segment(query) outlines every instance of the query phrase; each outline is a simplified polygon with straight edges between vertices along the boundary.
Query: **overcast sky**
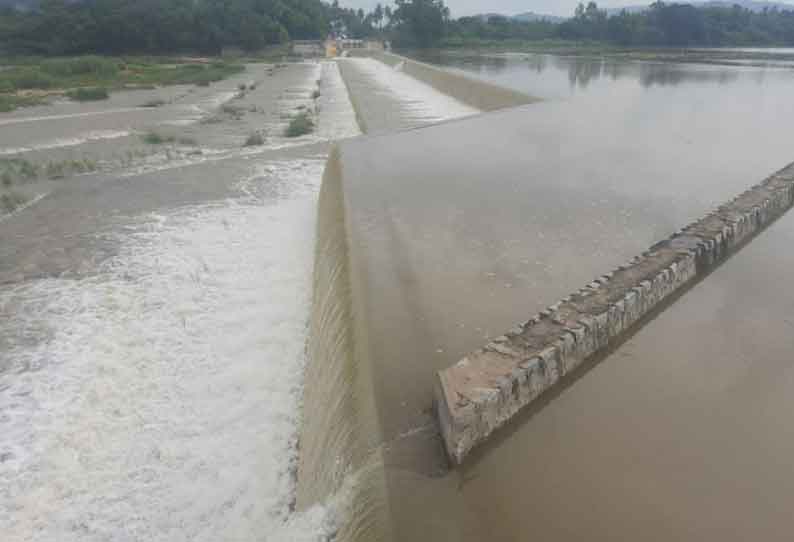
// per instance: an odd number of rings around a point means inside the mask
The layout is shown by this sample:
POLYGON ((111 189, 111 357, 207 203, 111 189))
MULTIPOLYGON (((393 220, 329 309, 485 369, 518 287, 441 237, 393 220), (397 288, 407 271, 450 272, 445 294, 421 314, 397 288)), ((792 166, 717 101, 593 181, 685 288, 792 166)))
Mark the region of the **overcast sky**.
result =
MULTIPOLYGON (((529 11, 542 14, 566 16, 571 16, 579 0, 445 0, 446 5, 451 9, 453 16, 457 17, 488 12, 512 15, 529 11)), ((602 0, 597 2, 600 7, 621 7, 629 5, 643 5, 652 3, 651 1, 635 0, 602 0)), ((340 5, 357 8, 361 7, 367 10, 373 9, 379 0, 340 0, 340 5)), ((384 5, 391 2, 387 0, 380 0, 384 5)))

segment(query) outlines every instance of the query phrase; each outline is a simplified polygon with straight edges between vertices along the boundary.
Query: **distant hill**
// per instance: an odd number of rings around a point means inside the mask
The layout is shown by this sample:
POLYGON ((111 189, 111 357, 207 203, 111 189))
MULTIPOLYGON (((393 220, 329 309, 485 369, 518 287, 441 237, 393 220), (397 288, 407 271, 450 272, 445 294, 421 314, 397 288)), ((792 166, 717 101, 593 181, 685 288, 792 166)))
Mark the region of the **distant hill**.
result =
POLYGON ((759 12, 766 8, 772 9, 775 8, 782 10, 794 11, 794 5, 785 3, 750 0, 742 0, 724 1, 710 0, 712 1, 700 2, 695 2, 695 4, 710 7, 731 7, 736 4, 752 11, 759 12))
MULTIPOLYGON (((699 7, 718 7, 729 8, 737 5, 755 12, 759 12, 767 8, 771 9, 776 8, 782 10, 794 11, 794 5, 778 2, 774 2, 759 0, 717 0, 695 1, 689 2, 682 0, 678 3, 690 4, 699 7)), ((625 10, 630 13, 640 13, 649 9, 649 5, 633 5, 617 8, 610 8, 606 10, 609 15, 616 15, 625 10)))
POLYGON ((511 19, 516 21, 525 22, 548 21, 548 22, 559 23, 567 20, 567 17, 562 17, 550 15, 539 14, 532 12, 527 12, 512 16, 496 13, 486 13, 475 15, 474 17, 481 19, 485 21, 493 17, 499 17, 511 19))
POLYGON ((545 21, 548 22, 559 23, 568 19, 566 17, 562 17, 542 14, 538 14, 533 12, 527 12, 516 15, 512 17, 515 20, 527 22, 545 21))

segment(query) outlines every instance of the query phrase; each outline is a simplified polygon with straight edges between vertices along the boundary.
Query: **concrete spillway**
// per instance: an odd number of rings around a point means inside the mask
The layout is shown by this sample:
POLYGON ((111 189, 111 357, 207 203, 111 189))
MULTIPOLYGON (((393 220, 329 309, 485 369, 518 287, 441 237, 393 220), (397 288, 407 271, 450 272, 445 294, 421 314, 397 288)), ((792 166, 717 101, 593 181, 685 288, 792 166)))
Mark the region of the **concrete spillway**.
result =
MULTIPOLYGON (((651 447, 641 446, 644 457, 632 463, 643 470, 625 479, 617 462, 592 462, 587 449, 562 449, 560 442, 588 442, 592 447, 615 430, 624 445, 647 439, 650 428, 617 412, 603 414, 592 426, 582 426, 578 419, 587 405, 570 399, 531 418, 515 422, 458 469, 450 470, 433 408, 435 375, 518 323, 635 256, 768 175, 728 147, 722 160, 706 160, 675 146, 653 145, 653 136, 624 127, 613 137, 604 137, 610 114, 593 112, 586 120, 565 114, 567 105, 545 102, 394 134, 382 134, 341 143, 327 166, 321 200, 309 371, 299 474, 299 507, 307 507, 339 488, 352 473, 357 483, 354 520, 340 535, 341 540, 455 541, 524 540, 527 532, 548 540, 609 540, 640 536, 660 541, 672 533, 679 539, 696 540, 720 531, 718 520, 669 519, 654 503, 653 484, 664 484, 666 469, 653 462, 651 447), (610 508, 611 501, 622 503, 620 511, 610 508), (633 144, 642 135, 648 145, 633 144)), ((640 369, 622 372, 620 364, 600 364, 616 409, 622 399, 631 400, 654 381, 640 369)), ((666 503, 681 499, 702 506, 687 489, 667 486, 666 503)), ((566 383, 597 401, 598 392, 582 378, 566 383)), ((712 485, 714 476, 690 462, 689 476, 712 485)), ((758 523, 728 536, 737 539, 757 531, 758 523)), ((733 498, 732 506, 752 502, 751 494, 733 498)), ((684 439, 693 428, 669 433, 671 439, 684 439)), ((673 411, 671 415, 686 427, 686 412, 673 411)), ((751 470, 736 474, 744 480, 752 477, 751 470)), ((691 408, 709 408, 694 399, 691 408)), ((792 496, 781 486, 777 496, 792 496)), ((710 434, 706 425, 695 430, 710 434)))

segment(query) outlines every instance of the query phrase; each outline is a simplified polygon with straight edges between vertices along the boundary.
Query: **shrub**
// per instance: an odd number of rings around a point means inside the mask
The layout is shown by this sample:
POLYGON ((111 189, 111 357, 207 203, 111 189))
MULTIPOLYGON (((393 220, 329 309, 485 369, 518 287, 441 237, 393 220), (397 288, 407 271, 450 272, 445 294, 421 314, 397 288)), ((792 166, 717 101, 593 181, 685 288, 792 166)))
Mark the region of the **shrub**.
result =
POLYGON ((157 145, 174 142, 175 138, 172 136, 164 136, 156 132, 152 131, 145 134, 141 136, 142 142, 152 145, 157 145))
POLYGON ((245 147, 257 146, 261 146, 265 144, 264 137, 259 133, 254 133, 249 136, 246 140, 244 144, 245 147))
POLYGON ((85 88, 79 88, 67 92, 67 96, 74 101, 86 102, 84 101, 96 101, 108 99, 109 95, 108 90, 102 87, 87 87, 85 88))
POLYGON ((22 69, 7 70, 8 72, 3 78, 5 81, 4 85, 12 87, 19 90, 34 89, 48 89, 53 87, 57 84, 54 78, 34 68, 26 68, 22 69))
POLYGON ((311 133, 314 131, 314 123, 308 113, 303 112, 292 119, 285 132, 285 136, 289 138, 297 137, 311 133))
POLYGON ((66 168, 64 162, 49 162, 46 167, 46 176, 50 179, 59 179, 65 177, 66 168))
POLYGON ((45 73, 60 77, 66 77, 90 75, 95 77, 108 78, 116 76, 119 70, 118 62, 110 59, 96 56, 84 56, 82 57, 59 59, 51 59, 46 61, 41 64, 41 70, 45 73))
POLYGON ((25 197, 20 194, 13 192, 5 194, 0 195, 0 209, 8 213, 12 212, 27 201, 25 197))

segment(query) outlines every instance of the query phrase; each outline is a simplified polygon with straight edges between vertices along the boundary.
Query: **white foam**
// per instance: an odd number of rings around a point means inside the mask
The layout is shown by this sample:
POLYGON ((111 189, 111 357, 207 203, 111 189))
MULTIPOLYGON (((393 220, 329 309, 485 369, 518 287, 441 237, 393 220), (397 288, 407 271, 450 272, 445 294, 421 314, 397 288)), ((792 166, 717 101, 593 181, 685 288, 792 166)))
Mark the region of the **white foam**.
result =
POLYGON ((348 93, 337 63, 332 61, 322 62, 322 82, 321 86, 319 123, 317 134, 322 139, 336 140, 360 135, 360 130, 353 107, 350 101, 348 93))
POLYGON ((165 215, 149 215, 130 222, 126 233, 112 233, 121 251, 90 277, 77 280, 47 279, 0 291, 0 326, 14 326, 0 334, 15 336, 5 354, 9 369, 0 375, 0 527, 4 541, 186 541, 323 540, 335 526, 331 510, 319 507, 299 516, 291 514, 305 331, 309 308, 316 195, 324 162, 320 159, 261 164, 243 184, 246 196, 239 200, 180 209, 165 215), (32 329, 49 329, 49 339, 37 343, 28 339, 32 329))
POLYGON ((429 85, 403 72, 400 63, 394 68, 376 60, 368 58, 351 58, 346 62, 355 62, 360 71, 370 78, 376 91, 386 95, 391 99, 399 102, 406 116, 422 123, 430 123, 479 114, 480 111, 438 91, 429 85))
POLYGON ((76 135, 73 137, 56 139, 28 146, 12 148, 0 148, 0 156, 36 151, 82 145, 88 142, 115 139, 129 136, 132 132, 121 130, 96 130, 76 135))
MULTIPOLYGON (((306 325, 309 311, 316 202, 325 156, 311 159, 253 162, 251 174, 239 183, 240 196, 225 202, 193 206, 126 220, 110 232, 96 232, 119 247, 118 255, 101 265, 93 276, 72 280, 55 278, 0 288, 0 458, 0 530, 4 542, 134 541, 322 541, 330 539, 344 518, 350 488, 300 515, 292 512, 306 325)), ((324 68, 331 78, 324 86, 320 123, 326 137, 345 137, 359 132, 344 84, 324 68)), ((225 154, 205 152, 201 160, 229 158, 225 154)), ((241 149, 238 156, 262 151, 241 149)))
POLYGON ((93 111, 78 113, 39 116, 21 117, 10 118, 4 119, 0 119, 0 125, 9 125, 16 124, 69 119, 109 115, 125 113, 145 111, 145 108, 137 107, 127 107, 125 108, 116 108, 97 111, 93 111))

